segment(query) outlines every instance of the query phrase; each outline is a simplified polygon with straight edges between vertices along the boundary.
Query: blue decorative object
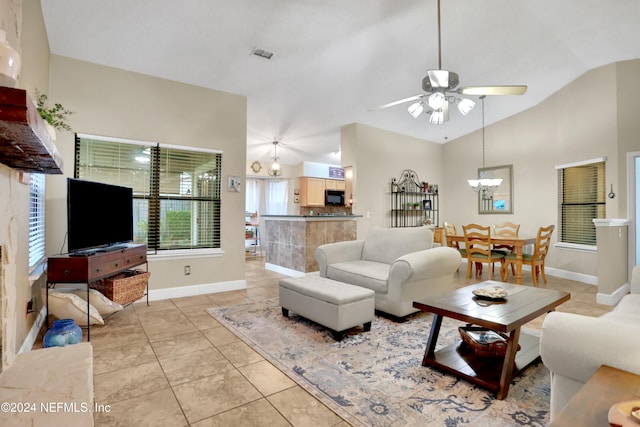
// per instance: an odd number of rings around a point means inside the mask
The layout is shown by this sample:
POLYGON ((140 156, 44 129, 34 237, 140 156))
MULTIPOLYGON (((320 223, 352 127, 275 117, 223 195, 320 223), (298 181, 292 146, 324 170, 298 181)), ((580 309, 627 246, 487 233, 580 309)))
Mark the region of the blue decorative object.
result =
POLYGON ((80 343, 82 340, 82 330, 79 326, 75 324, 73 319, 61 319, 54 321, 53 325, 46 333, 44 337, 43 342, 45 348, 57 346, 63 346, 80 343))

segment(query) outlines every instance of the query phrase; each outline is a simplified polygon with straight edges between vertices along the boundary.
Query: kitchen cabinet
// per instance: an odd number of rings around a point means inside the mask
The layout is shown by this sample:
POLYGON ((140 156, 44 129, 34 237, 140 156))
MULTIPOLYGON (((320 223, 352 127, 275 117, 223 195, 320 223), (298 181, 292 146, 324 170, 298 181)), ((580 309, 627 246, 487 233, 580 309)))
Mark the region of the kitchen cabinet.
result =
POLYGON ((326 180, 324 179, 307 177, 300 177, 300 205, 303 207, 324 207, 324 201, 326 185, 326 180))
POLYGON ((341 180, 337 180, 327 179, 325 181, 325 189, 328 190, 340 190, 344 191, 345 189, 345 181, 341 180))

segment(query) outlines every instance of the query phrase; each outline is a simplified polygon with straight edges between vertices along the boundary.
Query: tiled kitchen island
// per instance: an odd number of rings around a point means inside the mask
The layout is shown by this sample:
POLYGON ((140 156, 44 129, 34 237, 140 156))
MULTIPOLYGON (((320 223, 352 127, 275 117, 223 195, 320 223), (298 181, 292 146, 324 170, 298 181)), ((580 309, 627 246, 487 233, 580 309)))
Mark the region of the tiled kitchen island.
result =
POLYGON ((356 220, 360 215, 311 216, 289 215, 263 215, 264 223, 264 231, 262 235, 262 241, 266 251, 266 261, 265 268, 291 276, 302 276, 306 273, 318 271, 318 266, 314 254, 315 249, 321 244, 352 240, 356 239, 357 227, 356 220))

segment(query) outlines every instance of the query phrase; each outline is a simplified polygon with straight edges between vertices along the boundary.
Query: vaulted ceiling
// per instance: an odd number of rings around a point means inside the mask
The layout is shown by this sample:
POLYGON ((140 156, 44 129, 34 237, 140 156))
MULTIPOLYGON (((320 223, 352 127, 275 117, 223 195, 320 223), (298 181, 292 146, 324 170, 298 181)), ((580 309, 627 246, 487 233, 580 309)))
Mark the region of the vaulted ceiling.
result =
MULTIPOLYGON (((437 0, 45 0, 42 5, 51 53, 245 96, 247 100, 247 160, 268 160, 273 154, 273 138, 281 141, 278 151, 282 164, 296 164, 303 160, 340 163, 334 153, 340 146, 340 126, 356 122, 440 143, 449 141, 481 128, 481 114, 478 105, 466 118, 451 110, 450 120, 442 125, 430 125, 426 114, 414 120, 406 111, 407 104, 371 112, 369 108, 421 93, 421 82, 428 69, 438 69, 437 0), (251 54, 256 47, 274 53, 270 61, 251 54)), ((459 73, 461 86, 527 84, 529 89, 524 96, 489 96, 486 101, 486 121, 487 125, 532 107, 589 70, 616 61, 640 58, 640 2, 636 0, 442 0, 442 68, 459 73)))

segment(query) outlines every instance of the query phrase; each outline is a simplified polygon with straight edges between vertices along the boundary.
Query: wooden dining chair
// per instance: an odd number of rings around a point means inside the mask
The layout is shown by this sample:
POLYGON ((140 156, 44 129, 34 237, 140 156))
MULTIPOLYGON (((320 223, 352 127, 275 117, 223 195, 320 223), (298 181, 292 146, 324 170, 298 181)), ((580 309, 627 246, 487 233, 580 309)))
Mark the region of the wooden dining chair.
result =
POLYGON ((465 249, 460 247, 459 242, 450 240, 448 236, 453 236, 457 235, 456 225, 448 222, 443 222, 444 235, 447 246, 452 248, 458 250, 462 258, 466 258, 467 257, 465 249))
MULTIPOLYGON (((545 263, 545 259, 549 251, 551 238, 553 232, 555 227, 553 224, 547 227, 540 227, 537 234, 533 255, 524 254, 522 255, 523 259, 521 263, 531 265, 532 277, 534 286, 538 287, 538 276, 541 275, 545 285, 547 281, 544 268, 545 263)), ((510 264, 514 266, 516 262, 516 253, 512 253, 505 256, 505 261, 502 265, 501 270, 501 277, 502 281, 506 281, 508 272, 507 267, 510 264)))
MULTIPOLYGON (((507 221, 502 223, 494 225, 494 237, 504 236, 505 237, 517 237, 519 231, 520 225, 507 221)), ((505 256, 509 254, 514 252, 514 246, 510 245, 494 244, 493 249, 495 251, 503 252, 505 256)), ((515 277, 515 264, 510 265, 512 269, 512 273, 515 277)))
POLYGON ((476 279, 481 273, 481 266, 488 263, 488 275, 490 280, 493 275, 493 267, 494 263, 499 262, 503 263, 505 258, 503 253, 492 251, 491 230, 491 226, 482 226, 478 224, 470 224, 462 226, 464 234, 466 251, 468 264, 467 273, 467 278, 471 278, 472 265, 475 263, 476 267, 476 279))

